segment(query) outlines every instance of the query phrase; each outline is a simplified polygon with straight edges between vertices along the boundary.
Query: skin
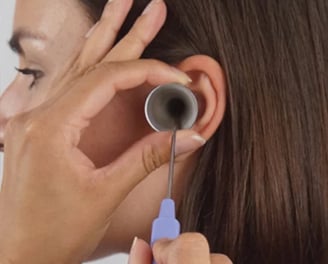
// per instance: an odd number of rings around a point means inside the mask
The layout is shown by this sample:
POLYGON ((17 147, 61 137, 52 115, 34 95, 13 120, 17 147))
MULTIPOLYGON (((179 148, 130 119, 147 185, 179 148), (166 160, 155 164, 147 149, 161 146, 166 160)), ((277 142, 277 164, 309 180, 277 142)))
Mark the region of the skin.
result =
MULTIPOLYGON (((131 39, 141 38, 148 44, 157 33, 165 19, 165 5, 161 2, 152 8, 152 16, 148 22, 136 23, 135 30, 120 44, 111 48, 111 43, 115 38, 108 29, 120 26, 132 3, 130 0, 118 0, 108 6, 102 19, 89 38, 84 37, 92 25, 82 7, 75 1, 17 0, 13 32, 24 30, 40 36, 40 39, 30 38, 22 38, 20 42, 23 52, 20 56, 20 68, 30 68, 42 71, 44 76, 28 89, 34 78, 20 73, 0 98, 0 141, 5 143, 5 171, 0 210, 6 207, 7 186, 18 186, 17 175, 26 174, 16 168, 14 160, 22 160, 27 157, 28 176, 36 182, 47 184, 34 176, 43 168, 47 174, 55 176, 61 167, 58 150, 65 149, 66 137, 59 137, 53 134, 53 127, 59 128, 75 105, 77 110, 86 99, 77 96, 83 92, 80 80, 92 87, 103 87, 95 81, 109 74, 102 71, 97 78, 92 77, 93 71, 88 75, 88 70, 103 61, 111 62, 137 60, 145 47, 131 46, 131 39), (17 142, 33 142, 30 135, 40 143, 41 138, 55 143, 50 154, 43 144, 34 144, 30 149, 17 142), (26 124, 36 124, 35 128, 26 134, 26 124), (71 106, 67 108, 58 106, 61 99, 71 106), (70 98, 66 92, 71 89, 77 91, 70 98), (46 157, 45 166, 40 166, 42 157, 46 157), (21 146, 21 151, 17 151, 17 146, 21 146), (98 47, 96 53, 93 47, 98 47)), ((135 89, 125 88, 119 89, 96 111, 90 115, 89 125, 78 123, 80 137, 78 141, 72 140, 83 157, 82 165, 89 164, 95 170, 114 164, 125 164, 118 171, 123 175, 131 175, 130 171, 137 171, 139 165, 137 157, 144 153, 145 145, 162 143, 159 151, 160 162, 153 166, 143 166, 141 176, 131 176, 122 188, 119 181, 112 179, 106 189, 102 189, 101 194, 109 193, 106 212, 110 212, 110 221, 102 224, 101 232, 94 231, 94 224, 90 219, 90 230, 83 235, 67 232, 75 245, 82 243, 84 238, 92 241, 88 248, 74 247, 73 252, 79 251, 82 259, 88 256, 95 250, 93 257, 124 251, 128 253, 133 237, 137 236, 145 240, 149 240, 151 223, 157 215, 159 205, 166 192, 167 162, 169 147, 169 134, 153 134, 144 117, 143 107, 146 96, 153 87, 161 83, 177 81, 187 85, 188 79, 182 72, 187 72, 193 81, 188 87, 200 94, 201 115, 193 129, 199 134, 197 143, 186 143, 180 147, 181 153, 187 153, 177 159, 174 187, 174 198, 178 204, 187 185, 194 163, 198 156, 197 151, 201 145, 199 138, 208 139, 215 131, 223 117, 225 105, 225 87, 223 74, 219 65, 213 60, 204 56, 196 56, 187 59, 177 66, 181 72, 159 65, 171 73, 164 77, 157 73, 156 80, 147 74, 147 62, 137 66, 145 72, 147 81, 135 84, 125 84, 135 89), (137 144, 136 150, 131 151, 131 146, 143 138, 142 143, 137 144), (174 71, 175 77, 168 77, 174 71), (97 233, 93 239, 89 235, 97 233), (205 67, 208 72, 202 72, 205 67)), ((111 67, 113 73, 107 84, 116 79, 121 83, 120 76, 130 76, 136 72, 130 64, 122 63, 111 67)), ((5 219, 0 224, 0 232, 7 229, 10 219, 5 219)), ((92 219, 99 216, 100 212, 91 210, 86 217, 92 219)), ((15 249, 21 245, 12 241, 19 241, 22 236, 18 235, 10 241, 15 249)), ((81 160, 72 158, 68 166, 76 166, 81 160)), ((190 137, 195 134, 183 132, 179 138, 190 137)), ((88 206, 94 207, 88 199, 82 199, 88 206)), ((44 186, 36 184, 33 188, 48 189, 44 186)), ((50 204, 56 205, 59 201, 49 199, 50 204)), ((76 222, 77 230, 83 230, 83 223, 80 227, 76 222)), ((67 174, 67 167, 63 166, 63 174, 67 174)), ((73 203, 72 208, 81 206, 73 203)), ((155 158, 149 155, 151 162, 155 158)), ((73 173, 68 178, 75 178, 73 173)), ((34 206, 31 199, 29 206, 34 206)), ((44 193, 39 197, 47 197, 44 193)))
MULTIPOLYGON (((30 90, 31 77, 18 74, 17 77, 1 98, 0 104, 1 118, 1 124, 5 123, 10 117, 20 112, 28 110, 42 103, 54 94, 53 84, 57 77, 62 75, 62 65, 70 65, 73 61, 78 49, 85 40, 85 35, 92 25, 87 19, 83 9, 77 2, 71 1, 17 1, 14 25, 14 31, 25 28, 46 36, 47 41, 28 39, 21 40, 21 45, 24 49, 25 56, 20 56, 20 68, 35 68, 44 72, 45 76, 30 90), (69 43, 63 47, 62 43, 69 43), (55 13, 54 10, 61 10, 55 13)), ((114 99, 111 105, 107 106, 93 121, 81 142, 81 148, 99 168, 113 160, 135 141, 151 131, 144 119, 142 104, 149 89, 139 89, 135 91, 123 92, 114 99), (120 118, 116 119, 119 114, 120 118)), ((165 177, 160 178, 155 176, 144 187, 140 187, 131 194, 129 200, 123 204, 121 209, 113 217, 122 223, 123 228, 113 220, 112 224, 113 230, 108 232, 110 238, 105 243, 114 251, 128 251, 134 236, 128 234, 133 232, 146 240, 149 230, 134 232, 140 229, 140 225, 150 226, 151 217, 155 217, 160 197, 164 196, 165 190, 159 186, 165 183, 165 177), (138 205, 144 204, 142 211, 134 205, 136 200, 138 205), (154 193, 150 193, 145 187, 153 186, 154 193), (115 245, 110 245, 111 240, 115 241, 115 245), (132 223, 128 219, 136 219, 132 223), (147 212, 144 208, 151 208, 147 212), (119 240, 123 242, 118 244, 119 240)))

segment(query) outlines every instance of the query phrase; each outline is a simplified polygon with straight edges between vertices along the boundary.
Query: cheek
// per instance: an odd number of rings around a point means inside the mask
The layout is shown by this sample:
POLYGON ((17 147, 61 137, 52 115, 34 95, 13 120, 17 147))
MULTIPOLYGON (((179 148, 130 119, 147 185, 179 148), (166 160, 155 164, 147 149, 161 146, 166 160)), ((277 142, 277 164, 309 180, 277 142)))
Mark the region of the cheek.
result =
POLYGON ((115 159, 126 150, 134 143, 146 135, 152 132, 144 116, 144 102, 147 95, 147 91, 140 89, 135 89, 137 90, 126 91, 115 96, 108 106, 93 120, 83 135, 79 146, 86 155, 95 163, 96 167, 101 167, 106 165, 115 159))

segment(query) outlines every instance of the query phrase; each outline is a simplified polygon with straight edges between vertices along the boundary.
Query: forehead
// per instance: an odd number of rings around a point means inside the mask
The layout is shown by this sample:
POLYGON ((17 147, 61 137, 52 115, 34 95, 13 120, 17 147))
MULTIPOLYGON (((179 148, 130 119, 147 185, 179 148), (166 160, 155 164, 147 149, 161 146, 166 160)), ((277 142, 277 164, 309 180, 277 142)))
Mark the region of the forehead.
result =
POLYGON ((16 5, 14 23, 14 30, 25 28, 31 31, 36 31, 47 36, 47 37, 52 38, 59 36, 64 32, 68 35, 75 30, 77 26, 88 25, 90 23, 84 10, 78 0, 17 0, 16 5))

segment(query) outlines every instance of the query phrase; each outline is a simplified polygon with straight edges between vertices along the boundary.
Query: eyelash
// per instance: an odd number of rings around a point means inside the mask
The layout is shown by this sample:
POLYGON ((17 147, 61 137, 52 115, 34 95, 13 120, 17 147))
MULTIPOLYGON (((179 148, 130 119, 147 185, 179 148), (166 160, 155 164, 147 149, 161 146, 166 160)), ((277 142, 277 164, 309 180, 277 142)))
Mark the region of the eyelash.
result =
POLYGON ((32 89, 36 84, 38 80, 44 76, 44 73, 42 71, 26 68, 23 69, 15 68, 17 71, 25 75, 29 75, 33 76, 33 81, 29 87, 29 89, 32 89))

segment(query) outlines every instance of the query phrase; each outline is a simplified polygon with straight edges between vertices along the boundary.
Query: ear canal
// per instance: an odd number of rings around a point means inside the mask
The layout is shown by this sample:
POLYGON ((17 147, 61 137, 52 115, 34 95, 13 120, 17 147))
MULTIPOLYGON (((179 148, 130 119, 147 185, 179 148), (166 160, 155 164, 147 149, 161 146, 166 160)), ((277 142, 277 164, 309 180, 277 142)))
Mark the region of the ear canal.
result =
POLYGON ((145 105, 145 115, 148 122, 153 129, 157 131, 166 131, 176 129, 188 129, 193 126, 197 118, 199 110, 197 100, 192 91, 183 85, 176 83, 171 83, 169 84, 161 85, 155 88, 147 97, 145 105))

